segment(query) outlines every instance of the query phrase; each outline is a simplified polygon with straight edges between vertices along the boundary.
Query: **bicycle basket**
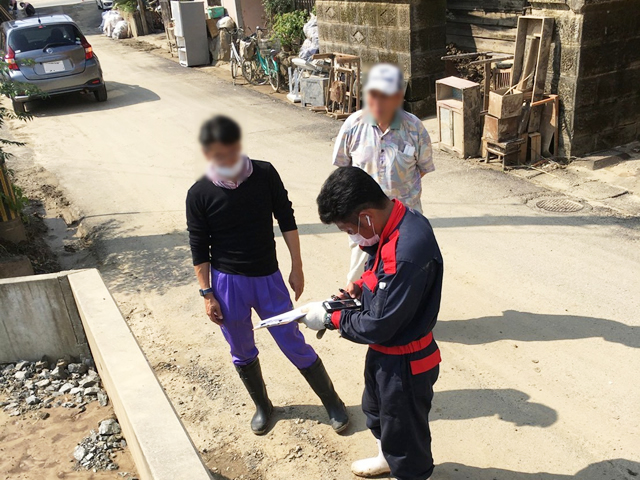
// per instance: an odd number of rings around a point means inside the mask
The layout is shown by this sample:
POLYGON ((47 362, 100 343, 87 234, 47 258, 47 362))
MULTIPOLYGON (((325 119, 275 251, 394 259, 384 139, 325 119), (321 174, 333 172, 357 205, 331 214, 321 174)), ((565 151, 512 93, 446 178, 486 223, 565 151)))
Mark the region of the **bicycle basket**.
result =
POLYGON ((240 54, 243 59, 250 60, 254 58, 256 54, 256 49, 255 42, 249 38, 244 39, 240 40, 240 54))
POLYGON ((274 42, 270 39, 259 39, 258 42, 260 50, 261 55, 265 57, 269 56, 270 53, 273 48, 274 50, 274 42))

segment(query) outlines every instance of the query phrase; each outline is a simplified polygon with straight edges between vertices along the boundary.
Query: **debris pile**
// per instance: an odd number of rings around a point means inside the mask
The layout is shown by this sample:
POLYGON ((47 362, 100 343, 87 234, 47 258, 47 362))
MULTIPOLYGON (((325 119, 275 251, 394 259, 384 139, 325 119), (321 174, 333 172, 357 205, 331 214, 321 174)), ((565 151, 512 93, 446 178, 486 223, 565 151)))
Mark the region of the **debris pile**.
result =
MULTIPOLYGON (((478 58, 476 57, 470 57, 468 58, 462 58, 451 63, 454 65, 458 75, 462 78, 479 83, 482 83, 484 79, 484 69, 483 65, 468 65, 478 58)), ((447 56, 469 53, 453 44, 454 43, 449 43, 446 47, 447 56)))
POLYGON ((117 470, 119 467, 114 458, 116 452, 126 447, 126 441, 121 434, 121 427, 115 418, 110 418, 100 422, 97 431, 91 430, 90 434, 81 441, 76 447, 73 453, 76 463, 76 470, 80 469, 93 470, 117 470))
MULTIPOLYGON (((6 395, 6 399, 0 401, 0 407, 11 416, 19 416, 31 411, 55 407, 78 408, 80 412, 84 412, 88 403, 97 401, 103 406, 108 405, 108 396, 102 387, 100 378, 91 359, 84 359, 79 362, 74 362, 69 359, 61 359, 54 363, 45 359, 37 362, 21 361, 17 363, 0 366, 0 394, 6 395)), ((43 413, 42 418, 49 416, 43 413)))

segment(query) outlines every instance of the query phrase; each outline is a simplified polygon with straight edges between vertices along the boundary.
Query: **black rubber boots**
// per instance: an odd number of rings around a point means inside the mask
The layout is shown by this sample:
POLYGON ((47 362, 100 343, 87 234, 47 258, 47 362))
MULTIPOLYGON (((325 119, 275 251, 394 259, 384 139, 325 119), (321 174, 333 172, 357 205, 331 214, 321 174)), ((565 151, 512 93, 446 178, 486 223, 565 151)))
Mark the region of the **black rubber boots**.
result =
MULTIPOLYGON (((344 431, 349 423, 349 418, 344 404, 336 392, 320 357, 311 366, 300 371, 322 402, 329 416, 332 428, 338 433, 344 431)), ((264 435, 269 429, 273 410, 273 406, 268 397, 260 366, 258 358, 246 366, 235 366, 256 407, 256 410, 251 422, 252 431, 257 435, 264 435)))
POLYGON ((245 366, 236 366, 236 369, 247 390, 256 406, 256 411, 251 421, 251 430, 257 435, 264 435, 269 430, 270 422, 273 411, 273 406, 268 397, 260 366, 259 359, 257 358, 252 362, 245 366))
POLYGON ((338 433, 342 432, 348 427, 349 419, 345 406, 335 390, 331 380, 320 358, 318 358, 314 364, 305 369, 299 369, 311 387, 321 400, 329 416, 332 428, 338 433))

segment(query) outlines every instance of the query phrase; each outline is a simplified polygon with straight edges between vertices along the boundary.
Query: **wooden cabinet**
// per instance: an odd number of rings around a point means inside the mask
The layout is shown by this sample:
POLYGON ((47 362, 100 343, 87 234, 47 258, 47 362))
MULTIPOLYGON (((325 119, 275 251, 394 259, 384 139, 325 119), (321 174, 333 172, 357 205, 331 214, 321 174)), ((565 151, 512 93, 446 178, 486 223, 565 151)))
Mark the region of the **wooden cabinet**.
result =
POLYGON ((481 86, 477 83, 455 77, 450 77, 436 81, 436 96, 439 132, 439 143, 440 149, 456 154, 462 158, 479 156, 481 141, 481 120, 480 115, 482 100, 481 86))

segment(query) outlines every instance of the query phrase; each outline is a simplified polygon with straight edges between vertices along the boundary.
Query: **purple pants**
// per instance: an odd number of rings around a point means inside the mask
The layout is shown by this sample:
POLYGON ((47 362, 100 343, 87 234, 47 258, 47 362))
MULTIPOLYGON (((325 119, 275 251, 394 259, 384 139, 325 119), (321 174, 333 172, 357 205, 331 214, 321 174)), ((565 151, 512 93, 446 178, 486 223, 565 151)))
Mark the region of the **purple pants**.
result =
MULTIPOLYGON (((259 352, 255 344, 253 326, 251 319, 251 309, 253 308, 262 320, 292 310, 292 303, 280 271, 268 276, 254 277, 223 273, 212 269, 211 276, 215 296, 220 304, 223 318, 222 332, 230 347, 233 363, 239 366, 247 365, 257 358, 259 352)), ((307 344, 302 334, 299 330, 297 321, 284 325, 268 328, 269 332, 287 358, 299 369, 309 368, 319 357, 311 346, 307 344)))

